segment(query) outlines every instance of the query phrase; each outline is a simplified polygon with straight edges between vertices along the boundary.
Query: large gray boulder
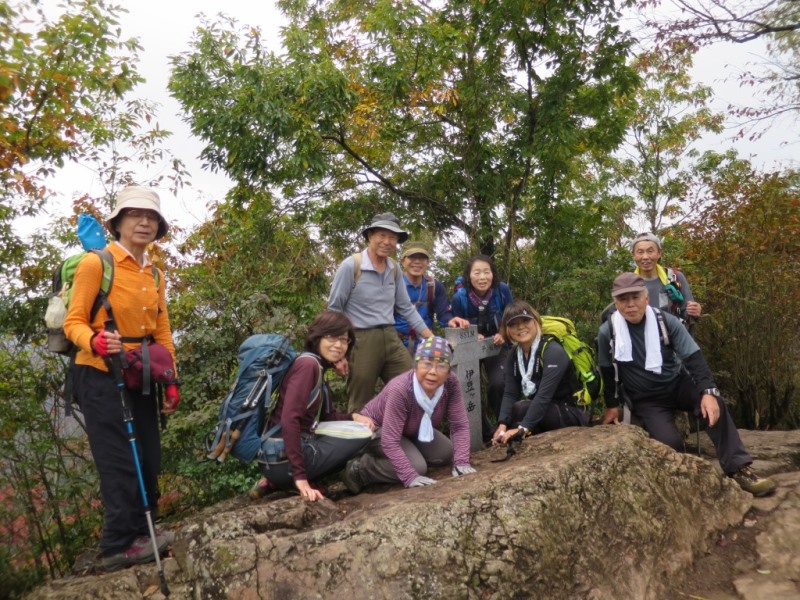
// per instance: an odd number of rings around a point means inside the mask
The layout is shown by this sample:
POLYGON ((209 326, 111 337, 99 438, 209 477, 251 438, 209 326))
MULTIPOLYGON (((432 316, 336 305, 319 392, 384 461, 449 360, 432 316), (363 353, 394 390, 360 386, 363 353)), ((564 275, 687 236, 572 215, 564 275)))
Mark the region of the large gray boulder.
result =
MULTIPOLYGON (((447 470, 433 474, 441 481, 435 486, 405 490, 398 487, 310 504, 295 496, 252 503, 235 502, 205 511, 180 525, 172 556, 163 562, 173 598, 217 599, 400 598, 662 598, 671 576, 707 550, 717 533, 741 522, 753 499, 722 474, 715 462, 680 453, 650 439, 637 427, 609 426, 552 432, 525 441, 515 457, 503 463, 489 462, 506 454, 499 448, 474 455, 478 474, 453 479, 447 470)), ((33 593, 29 598, 160 598, 155 568, 149 565, 107 575, 60 580, 33 593)))

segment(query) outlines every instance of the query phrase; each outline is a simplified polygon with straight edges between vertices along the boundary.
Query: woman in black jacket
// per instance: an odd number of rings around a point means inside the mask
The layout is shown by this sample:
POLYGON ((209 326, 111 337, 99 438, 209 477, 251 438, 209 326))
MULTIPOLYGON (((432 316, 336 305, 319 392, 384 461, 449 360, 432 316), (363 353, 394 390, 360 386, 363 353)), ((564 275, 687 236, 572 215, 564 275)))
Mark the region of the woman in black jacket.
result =
POLYGON ((524 436, 565 427, 587 425, 589 420, 588 412, 577 405, 577 394, 582 388, 569 357, 556 338, 542 334, 542 318, 527 302, 513 301, 505 310, 501 325, 501 335, 515 345, 507 356, 505 385, 498 426, 493 437, 493 445, 502 444, 522 430, 524 436))

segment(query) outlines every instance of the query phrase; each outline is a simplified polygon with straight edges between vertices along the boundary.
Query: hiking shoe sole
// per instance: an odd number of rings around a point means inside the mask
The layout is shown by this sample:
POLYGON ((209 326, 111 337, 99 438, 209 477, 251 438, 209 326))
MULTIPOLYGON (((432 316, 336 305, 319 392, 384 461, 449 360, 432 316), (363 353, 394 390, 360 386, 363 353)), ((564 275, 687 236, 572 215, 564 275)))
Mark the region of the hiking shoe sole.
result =
POLYGON ((359 458, 354 458, 348 462, 345 468, 343 478, 343 482, 350 493, 357 496, 361 491, 363 487, 360 481, 359 472, 359 458))
POLYGON ((777 485, 772 479, 758 476, 748 464, 737 471, 732 477, 741 488, 756 497, 762 497, 773 493, 777 485))

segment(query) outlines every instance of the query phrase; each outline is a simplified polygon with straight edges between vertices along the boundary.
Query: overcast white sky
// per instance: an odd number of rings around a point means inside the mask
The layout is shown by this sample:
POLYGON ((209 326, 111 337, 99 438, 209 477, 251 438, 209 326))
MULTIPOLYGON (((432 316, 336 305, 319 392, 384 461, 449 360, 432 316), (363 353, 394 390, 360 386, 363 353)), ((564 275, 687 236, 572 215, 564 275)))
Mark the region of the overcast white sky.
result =
MULTIPOLYGON (((169 56, 187 51, 192 33, 199 23, 198 13, 214 16, 221 11, 242 23, 261 27, 265 40, 273 39, 278 50, 278 31, 282 18, 272 1, 230 0, 223 2, 208 0, 192 0, 188 2, 164 0, 118 0, 129 12, 122 16, 123 37, 138 37, 143 48, 139 71, 148 80, 135 95, 149 98, 160 103, 159 120, 161 127, 174 133, 169 146, 173 153, 185 162, 191 175, 192 185, 175 198, 166 190, 160 190, 164 209, 169 219, 179 219, 187 226, 201 222, 205 202, 223 197, 230 185, 223 175, 203 172, 198 157, 202 144, 189 134, 189 128, 180 120, 179 105, 168 95, 169 56)), ((741 90, 734 80, 734 74, 744 69, 745 63, 758 61, 762 47, 753 43, 748 45, 718 45, 701 53, 695 72, 696 78, 714 89, 716 95, 714 107, 722 112, 730 104, 740 104, 750 92, 741 90)), ((733 146, 744 156, 749 156, 758 167, 768 169, 796 163, 797 144, 785 144, 796 139, 797 123, 787 120, 786 126, 773 128, 765 138, 755 143, 731 141, 733 130, 718 140, 708 140, 708 147, 722 148, 733 146)), ((100 192, 91 173, 80 169, 71 169, 56 180, 58 188, 68 199, 73 192, 100 192)))
MULTIPOLYGON (((223 174, 214 174, 202 169, 199 157, 202 146, 200 140, 191 136, 188 125, 181 120, 179 104, 169 95, 167 87, 170 71, 170 56, 188 51, 193 32, 200 23, 199 14, 214 17, 221 12, 236 19, 243 24, 258 26, 262 29, 265 40, 275 39, 275 50, 279 49, 278 30, 282 18, 271 0, 259 3, 251 0, 227 0, 223 2, 207 0, 194 0, 187 2, 164 0, 117 0, 128 11, 120 16, 123 38, 137 37, 143 49, 140 53, 139 73, 147 80, 131 94, 137 97, 147 98, 160 104, 157 114, 160 127, 174 133, 166 145, 174 156, 184 161, 190 174, 191 186, 183 189, 177 198, 166 189, 159 189, 165 214, 170 221, 177 219, 184 225, 190 227, 202 222, 207 201, 223 198, 231 184, 223 174)), ((91 171, 78 166, 69 166, 52 181, 65 202, 53 203, 53 212, 60 214, 69 209, 68 199, 77 194, 90 193, 99 195, 104 192, 91 171)), ((53 6, 59 1, 51 0, 53 6)))

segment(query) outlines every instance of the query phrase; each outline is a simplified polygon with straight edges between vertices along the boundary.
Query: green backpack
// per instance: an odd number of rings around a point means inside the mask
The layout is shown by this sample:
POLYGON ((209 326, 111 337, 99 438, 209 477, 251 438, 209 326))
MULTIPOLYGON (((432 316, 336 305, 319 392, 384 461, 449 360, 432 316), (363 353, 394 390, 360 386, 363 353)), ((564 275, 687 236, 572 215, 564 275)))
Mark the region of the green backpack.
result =
POLYGON ((113 283, 114 261, 109 251, 104 249, 100 250, 95 249, 76 254, 65 259, 53 273, 52 282, 52 292, 45 317, 48 335, 47 349, 52 352, 64 355, 73 354, 74 346, 64 333, 63 325, 72 296, 74 276, 79 264, 88 253, 95 253, 100 257, 103 268, 103 274, 99 293, 92 308, 90 320, 93 320, 102 304, 103 297, 107 296, 113 283))
MULTIPOLYGON (((95 300, 90 313, 90 321, 94 319, 101 306, 109 306, 107 298, 113 284, 114 270, 114 258, 107 249, 92 249, 71 256, 64 260, 58 268, 54 271, 52 279, 52 292, 45 317, 48 332, 47 349, 52 352, 64 355, 73 355, 74 345, 66 336, 63 329, 63 325, 71 300, 75 273, 81 260, 91 253, 97 254, 100 258, 102 263, 102 275, 99 293, 95 300)), ((160 278, 158 269, 153 265, 152 269, 156 287, 160 286, 160 278)))
POLYGON ((543 353, 548 340, 554 338, 562 345, 573 365, 577 377, 582 387, 576 394, 578 406, 588 406, 601 395, 603 386, 602 379, 597 363, 594 349, 580 340, 573 322, 567 318, 554 316, 542 316, 542 334, 543 338, 542 353, 543 353))

